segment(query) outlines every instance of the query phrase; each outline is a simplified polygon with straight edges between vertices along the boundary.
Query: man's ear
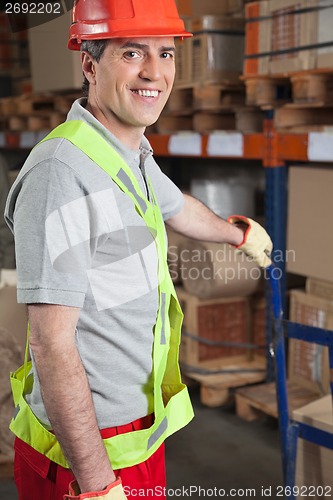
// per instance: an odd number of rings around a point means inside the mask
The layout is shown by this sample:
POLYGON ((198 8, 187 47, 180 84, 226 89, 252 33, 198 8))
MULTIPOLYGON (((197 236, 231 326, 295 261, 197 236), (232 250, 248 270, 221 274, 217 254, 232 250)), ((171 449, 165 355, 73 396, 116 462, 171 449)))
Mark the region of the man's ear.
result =
POLYGON ((95 84, 96 67, 96 63, 97 62, 92 59, 91 55, 84 51, 82 52, 81 53, 81 57, 82 69, 85 76, 89 82, 91 84, 95 84))

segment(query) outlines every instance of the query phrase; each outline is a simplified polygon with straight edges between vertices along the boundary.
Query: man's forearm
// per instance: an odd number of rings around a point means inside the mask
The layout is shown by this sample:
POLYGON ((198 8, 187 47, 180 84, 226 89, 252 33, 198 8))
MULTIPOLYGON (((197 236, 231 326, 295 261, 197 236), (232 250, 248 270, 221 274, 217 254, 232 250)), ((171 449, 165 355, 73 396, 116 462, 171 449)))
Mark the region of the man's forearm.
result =
POLYGON ((182 212, 168 220, 167 223, 171 228, 191 238, 219 243, 229 243, 237 246, 242 243, 244 236, 243 230, 231 224, 214 214, 211 210, 198 200, 188 195, 184 194, 185 204, 182 212))
POLYGON ((76 347, 74 335, 64 335, 60 332, 54 331, 53 335, 34 332, 32 326, 31 335, 31 346, 40 382, 44 404, 54 432, 77 480, 82 492, 99 491, 115 480, 115 477, 99 432, 90 389, 85 371, 76 347))

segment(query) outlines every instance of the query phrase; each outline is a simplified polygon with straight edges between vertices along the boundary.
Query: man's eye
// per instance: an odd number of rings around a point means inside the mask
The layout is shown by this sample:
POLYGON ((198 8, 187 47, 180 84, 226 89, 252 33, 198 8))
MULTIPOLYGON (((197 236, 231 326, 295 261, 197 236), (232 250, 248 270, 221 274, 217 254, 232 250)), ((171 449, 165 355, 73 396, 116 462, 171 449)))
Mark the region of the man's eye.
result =
POLYGON ((139 57, 139 54, 137 52, 133 51, 129 51, 124 54, 126 58, 133 59, 139 57))
POLYGON ((161 57, 166 59, 170 59, 174 58, 174 54, 172 53, 167 52, 163 52, 161 56, 161 57))

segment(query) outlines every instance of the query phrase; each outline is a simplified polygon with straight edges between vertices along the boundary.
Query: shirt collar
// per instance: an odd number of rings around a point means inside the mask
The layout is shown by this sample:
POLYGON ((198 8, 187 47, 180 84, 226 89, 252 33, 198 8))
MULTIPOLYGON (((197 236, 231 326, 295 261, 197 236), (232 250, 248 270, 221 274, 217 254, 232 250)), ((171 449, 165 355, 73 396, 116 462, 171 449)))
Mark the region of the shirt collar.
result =
POLYGON ((74 101, 74 102, 67 116, 67 120, 80 120, 85 122, 91 126, 103 136, 123 158, 127 163, 138 162, 140 161, 140 154, 144 154, 145 156, 149 156, 153 154, 152 148, 147 138, 143 135, 141 141, 140 148, 136 150, 131 149, 126 146, 116 137, 86 109, 87 98, 83 97, 74 101))

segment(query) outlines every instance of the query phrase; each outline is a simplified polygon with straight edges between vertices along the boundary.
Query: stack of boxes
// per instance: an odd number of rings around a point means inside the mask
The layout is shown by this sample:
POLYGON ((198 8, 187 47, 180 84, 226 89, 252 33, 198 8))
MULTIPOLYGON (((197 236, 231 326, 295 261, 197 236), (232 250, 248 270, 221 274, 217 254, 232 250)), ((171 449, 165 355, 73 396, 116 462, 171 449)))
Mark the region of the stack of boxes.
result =
MULTIPOLYGON (((290 294, 290 320, 315 327, 333 330, 333 268, 332 264, 333 246, 332 234, 329 228, 329 215, 333 209, 332 194, 333 170, 322 166, 304 167, 290 167, 287 245, 288 249, 286 267, 288 272, 300 275, 306 278, 306 290, 292 290, 290 294)), ((328 348, 319 345, 293 339, 290 341, 289 362, 289 374, 318 393, 318 397, 330 393, 330 373, 328 348)), ((332 486, 331 476, 327 476, 328 468, 333 460, 333 452, 300 440, 297 463, 297 485, 308 485, 310 480, 313 485, 327 484, 332 486), (306 473, 311 468, 311 477, 306 473)), ((294 418, 301 422, 305 422, 320 428, 325 424, 327 431, 333 433, 331 394, 309 405, 294 412, 294 418)))
POLYGON ((287 73, 320 68, 328 68, 332 65, 333 57, 333 38, 331 29, 333 17, 333 6, 329 0, 305 0, 301 2, 296 0, 262 0, 246 5, 246 57, 244 71, 245 76, 258 75, 282 75, 287 73))
POLYGON ((226 79, 228 75, 237 81, 242 71, 244 48, 244 15, 243 0, 221 0, 217 2, 213 0, 204 1, 198 0, 178 0, 179 11, 183 16, 187 30, 194 33, 194 37, 177 42, 177 58, 176 87, 198 83, 217 83, 226 79), (232 41, 232 52, 231 50, 230 41, 232 41))
POLYGON ((333 126, 333 120, 329 107, 332 99, 333 76, 331 71, 333 59, 333 37, 331 28, 333 20, 333 4, 328 0, 263 0, 246 4, 246 41, 244 71, 247 99, 247 104, 269 107, 283 106, 275 112, 275 127, 282 132, 306 132, 311 129, 322 130, 323 126, 333 126), (293 107, 285 107, 285 103, 291 103, 293 107), (309 108, 316 105, 316 111, 309 108))
MULTIPOLYGON (((289 197, 287 243, 288 247, 286 267, 288 272, 306 277, 306 292, 291 291, 292 306, 291 310, 292 320, 299 320, 307 318, 305 323, 322 328, 333 329, 333 269, 332 265, 333 245, 332 234, 324 222, 333 209, 331 188, 333 184, 333 172, 331 168, 315 167, 290 167, 289 174, 289 197), (303 312, 299 311, 303 307, 303 312)), ((325 390, 329 389, 325 383, 325 390)))
POLYGON ((244 85, 240 80, 243 68, 245 36, 244 9, 243 0, 222 0, 218 2, 211 0, 207 2, 196 0, 186 2, 179 0, 179 8, 184 17, 186 29, 194 34, 193 38, 176 41, 177 50, 176 63, 176 77, 175 86, 170 98, 169 104, 161 118, 157 123, 155 130, 160 133, 171 133, 177 130, 193 130, 200 133, 207 133, 213 130, 239 130, 245 132, 262 131, 262 123, 253 125, 251 130, 240 130, 237 124, 242 122, 237 119, 238 110, 243 109, 245 102, 245 92, 244 85), (218 95, 212 111, 209 100, 203 100, 197 107, 198 95, 211 94, 211 90, 218 95), (236 92, 238 101, 233 100, 236 92))

